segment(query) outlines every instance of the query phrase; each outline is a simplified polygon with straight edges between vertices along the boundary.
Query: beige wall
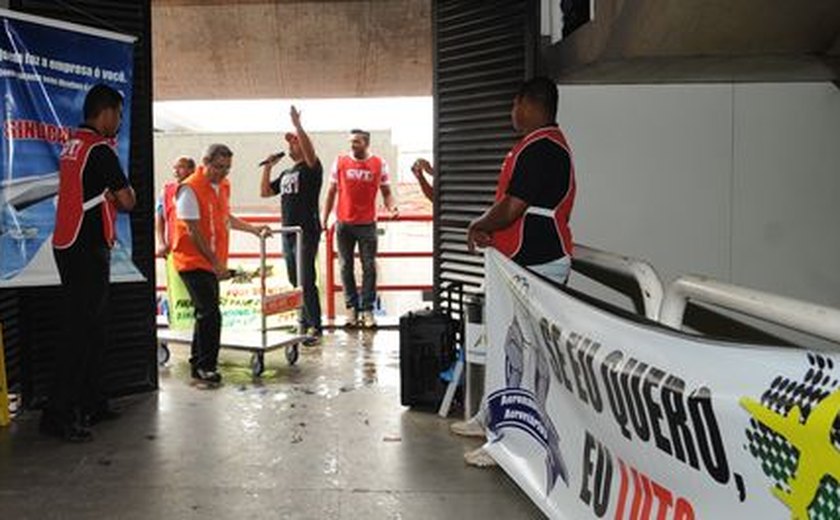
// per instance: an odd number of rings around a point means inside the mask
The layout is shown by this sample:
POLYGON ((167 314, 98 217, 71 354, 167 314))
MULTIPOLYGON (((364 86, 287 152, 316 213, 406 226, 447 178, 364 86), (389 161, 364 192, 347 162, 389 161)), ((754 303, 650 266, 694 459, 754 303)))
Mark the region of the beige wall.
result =
POLYGON ((431 40, 431 2, 426 0, 289 1, 152 0, 153 80, 155 100, 357 97, 430 95, 432 89, 431 40))

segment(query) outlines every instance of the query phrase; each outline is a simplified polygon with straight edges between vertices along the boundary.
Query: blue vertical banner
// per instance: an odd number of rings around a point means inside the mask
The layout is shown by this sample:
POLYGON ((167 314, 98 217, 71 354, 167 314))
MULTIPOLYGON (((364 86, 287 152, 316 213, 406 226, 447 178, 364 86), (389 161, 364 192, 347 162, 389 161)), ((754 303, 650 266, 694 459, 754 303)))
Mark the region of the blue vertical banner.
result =
MULTIPOLYGON (((54 227, 60 151, 69 134, 82 123, 84 98, 89 88, 98 83, 104 83, 118 90, 124 97, 122 128, 114 144, 123 170, 128 175, 132 100, 134 37, 0 9, 0 87, 2 91, 2 170, 0 174, 0 287, 56 285, 59 280, 52 253, 51 240, 54 227)), ((112 252, 111 281, 141 281, 142 276, 131 260, 132 239, 128 215, 120 214, 117 223, 117 241, 112 252)))

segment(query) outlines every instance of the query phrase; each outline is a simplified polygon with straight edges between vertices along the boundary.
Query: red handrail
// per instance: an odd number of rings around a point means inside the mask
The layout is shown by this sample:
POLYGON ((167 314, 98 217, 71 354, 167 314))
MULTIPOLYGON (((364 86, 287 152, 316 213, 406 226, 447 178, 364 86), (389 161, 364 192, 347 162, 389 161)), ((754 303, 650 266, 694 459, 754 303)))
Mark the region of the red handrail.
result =
MULTIPOLYGON (((335 275, 335 226, 333 223, 326 232, 326 297, 327 319, 331 321, 336 318, 336 304, 335 299, 336 293, 343 290, 342 286, 336 284, 335 275)), ((409 214, 393 217, 387 214, 381 214, 376 218, 380 222, 430 222, 433 218, 431 214, 409 214)), ((432 289, 432 285, 405 285, 376 285, 377 291, 427 291, 432 289)), ((384 258, 402 258, 433 257, 433 252, 378 252, 376 256, 384 258)))
MULTIPOLYGON (((341 285, 336 284, 335 275, 335 225, 331 225, 326 232, 326 274, 325 295, 328 320, 335 320, 336 306, 335 295, 344 289, 341 285)), ((388 214, 381 214, 376 218, 380 222, 431 222, 434 218, 429 214, 403 214, 395 218, 388 214)), ((377 253, 376 257, 401 259, 410 258, 433 258, 433 251, 386 251, 377 253)), ((385 284, 376 286, 377 291, 387 292, 398 291, 428 291, 432 289, 432 285, 418 284, 385 284)), ((280 215, 251 215, 239 217, 244 221, 257 224, 277 224, 281 223, 280 215)), ((259 253, 233 252, 228 256, 233 259, 259 259, 259 253)), ((277 259, 284 257, 282 253, 270 253, 267 257, 277 259)), ((158 291, 166 291, 166 285, 160 285, 156 287, 158 291)), ((359 257, 358 253, 354 256, 359 257)))

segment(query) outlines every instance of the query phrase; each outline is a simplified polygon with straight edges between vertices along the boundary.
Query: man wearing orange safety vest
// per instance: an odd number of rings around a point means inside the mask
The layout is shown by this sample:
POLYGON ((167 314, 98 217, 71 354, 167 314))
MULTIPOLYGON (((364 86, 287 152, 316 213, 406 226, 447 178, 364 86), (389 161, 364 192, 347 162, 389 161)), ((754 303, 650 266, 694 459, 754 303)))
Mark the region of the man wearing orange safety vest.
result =
POLYGON ((557 86, 548 78, 535 78, 522 84, 514 100, 511 115, 514 129, 523 136, 507 155, 503 163, 497 187, 494 204, 482 215, 469 224, 467 234, 468 247, 471 252, 477 247, 492 246, 517 263, 558 283, 565 283, 570 269, 573 244, 569 222, 576 191, 574 168, 569 145, 555 121, 558 101, 557 86))
POLYGON ((103 354, 105 347, 109 300, 110 250, 115 240, 115 219, 117 210, 130 211, 135 206, 135 196, 112 145, 121 123, 123 96, 109 86, 99 84, 91 88, 86 95, 83 108, 85 123, 71 134, 61 151, 58 195, 55 228, 52 242, 55 259, 62 285, 62 318, 67 340, 63 341, 56 353, 54 374, 48 402, 40 423, 40 432, 74 442, 89 441, 93 436, 87 427, 100 420, 115 418, 117 413, 109 408, 101 383, 103 354))
MULTIPOLYGON (((469 224, 467 232, 467 246, 472 253, 476 247, 492 246, 518 264, 559 284, 565 284, 570 270, 573 244, 569 221, 576 193, 575 174, 569 145, 556 123, 558 96, 556 84, 547 78, 535 78, 522 84, 513 102, 511 117, 515 131, 523 136, 507 155, 503 163, 497 187, 494 204, 482 215, 469 224)), ((467 436, 484 436, 484 426, 487 420, 486 400, 476 416, 469 420, 453 423, 451 428, 454 433, 467 436)), ((494 461, 482 447, 465 454, 467 464, 478 466, 496 465, 494 461)), ((522 371, 515 358, 506 351, 513 345, 505 345, 508 371, 522 371)))
POLYGON ((180 156, 176 160, 172 167, 174 179, 165 183, 161 191, 156 207, 156 216, 157 256, 166 258, 171 250, 172 234, 176 223, 175 204, 175 197, 179 185, 195 171, 196 165, 192 157, 180 156))
POLYGON ((271 232, 267 226, 254 226, 230 214, 230 183, 226 178, 231 168, 233 153, 225 144, 213 144, 207 149, 201 166, 178 187, 176 198, 176 222, 172 238, 172 255, 174 264, 184 283, 194 305, 195 321, 190 360, 192 378, 200 382, 218 384, 222 377, 216 372, 221 332, 221 315, 219 305, 219 281, 230 277, 228 269, 229 228, 258 235, 271 232))

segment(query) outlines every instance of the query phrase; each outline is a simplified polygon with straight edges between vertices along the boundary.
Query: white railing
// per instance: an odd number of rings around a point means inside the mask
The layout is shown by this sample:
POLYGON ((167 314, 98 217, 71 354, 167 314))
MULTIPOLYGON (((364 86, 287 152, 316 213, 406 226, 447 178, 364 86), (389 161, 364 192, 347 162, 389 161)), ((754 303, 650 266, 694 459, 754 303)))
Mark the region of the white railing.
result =
POLYGON ((638 283, 642 296, 645 315, 648 319, 658 321, 664 295, 663 285, 657 273, 650 264, 642 260, 631 257, 608 252, 582 245, 576 243, 574 256, 573 269, 575 263, 599 268, 632 278, 638 283))
POLYGON ((685 311, 688 300, 712 304, 802 332, 840 343, 840 310, 803 301, 742 287, 701 276, 687 275, 679 278, 669 285, 660 314, 661 323, 675 329, 681 329, 685 311))

